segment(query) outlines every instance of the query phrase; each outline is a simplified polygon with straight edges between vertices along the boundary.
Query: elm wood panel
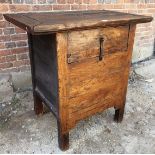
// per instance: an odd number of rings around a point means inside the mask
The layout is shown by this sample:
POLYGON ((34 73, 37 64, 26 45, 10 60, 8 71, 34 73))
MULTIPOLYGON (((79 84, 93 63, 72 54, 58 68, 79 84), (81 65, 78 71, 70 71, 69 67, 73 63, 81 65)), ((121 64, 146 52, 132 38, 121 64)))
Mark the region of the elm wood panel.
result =
POLYGON ((113 76, 116 76, 116 79, 119 79, 119 76, 124 76, 121 74, 120 73, 125 70, 125 68, 130 66, 130 64, 128 60, 127 61, 128 52, 120 52, 122 53, 117 53, 110 55, 105 56, 102 61, 98 61, 95 59, 90 59, 87 61, 79 63, 73 63, 68 65, 69 67, 69 87, 70 85, 69 94, 69 98, 77 96, 81 94, 84 94, 88 92, 90 93, 102 88, 104 86, 104 82, 112 82, 113 80, 112 81, 113 76))
POLYGON ((106 100, 113 98, 117 99, 117 95, 118 96, 120 97, 122 93, 123 86, 122 79, 124 79, 120 77, 117 80, 115 76, 111 81, 112 82, 107 81, 105 81, 104 85, 99 89, 95 91, 90 93, 88 92, 85 94, 80 95, 69 99, 69 107, 70 111, 69 113, 71 114, 75 112, 83 110, 94 106, 98 104, 103 101, 104 103, 101 104, 106 104, 106 100), (113 83, 112 80, 114 81, 113 83), (116 80, 118 81, 115 81, 116 80))
MULTIPOLYGON (((119 73, 122 71, 118 70, 117 72, 111 74, 103 75, 103 74, 98 77, 94 75, 95 77, 90 78, 92 79, 86 79, 83 81, 79 81, 79 83, 74 84, 70 87, 70 91, 72 91, 71 94, 72 92, 72 97, 79 96, 77 95, 88 93, 86 92, 92 93, 90 92, 94 92, 98 90, 104 89, 109 86, 110 87, 112 87, 112 84, 115 83, 120 83, 121 79, 121 75, 123 75, 119 73), (110 84, 108 85, 104 84, 106 83, 110 84)), ((80 77, 79 78, 80 80, 80 77)))
POLYGON ((76 112, 71 114, 69 119, 68 122, 68 128, 71 129, 74 127, 75 127, 75 126, 77 122, 93 115, 97 113, 102 112, 107 109, 113 107, 114 107, 114 103, 118 104, 117 103, 121 100, 118 98, 109 98, 106 100, 103 101, 107 103, 105 104, 104 104, 101 102, 100 101, 98 105, 97 103, 94 107, 90 107, 90 110, 89 108, 76 112))
POLYGON ((38 92, 41 92, 38 94, 42 94, 41 97, 44 98, 50 102, 47 103, 51 105, 49 105, 54 111, 56 114, 58 111, 58 85, 57 66, 57 61, 56 42, 56 36, 55 34, 52 34, 48 35, 34 35, 32 36, 33 40, 33 45, 34 57, 35 69, 34 76, 36 85, 34 89, 38 92))
MULTIPOLYGON (((126 86, 123 85, 125 84, 124 81, 125 79, 128 74, 128 69, 127 66, 124 70, 124 71, 116 73, 112 76, 110 80, 108 79, 105 81, 103 83, 103 81, 99 84, 103 87, 96 89, 96 91, 88 92, 84 94, 70 98, 69 99, 69 120, 68 127, 70 128, 74 127, 76 122, 94 114, 98 112, 101 112, 106 109, 111 107, 115 107, 117 108, 122 107, 123 102, 122 101, 124 98, 124 91, 126 86)), ((79 84, 80 85, 81 85, 80 81, 79 84)))
POLYGON ((55 32, 62 31, 85 28, 85 29, 95 27, 103 27, 120 25, 132 23, 143 23, 152 21, 153 18, 149 16, 137 15, 119 12, 104 10, 91 10, 87 11, 76 11, 56 12, 52 12, 28 13, 20 13, 12 15, 13 14, 5 14, 4 16, 7 20, 20 27, 26 30, 26 27, 30 28, 31 33, 42 33, 55 32), (29 20, 22 20, 23 15, 25 18, 29 18, 29 20), (33 22, 30 22, 28 21, 32 21, 33 22), (17 14, 18 17, 16 17, 17 14))
POLYGON ((104 55, 110 54, 111 53, 128 51, 127 50, 128 45, 129 25, 126 26, 112 27, 96 29, 88 30, 76 31, 72 31, 68 33, 68 55, 67 53, 68 59, 68 63, 71 63, 94 57, 98 57, 100 52, 100 38, 103 38, 104 40, 103 45, 104 55))

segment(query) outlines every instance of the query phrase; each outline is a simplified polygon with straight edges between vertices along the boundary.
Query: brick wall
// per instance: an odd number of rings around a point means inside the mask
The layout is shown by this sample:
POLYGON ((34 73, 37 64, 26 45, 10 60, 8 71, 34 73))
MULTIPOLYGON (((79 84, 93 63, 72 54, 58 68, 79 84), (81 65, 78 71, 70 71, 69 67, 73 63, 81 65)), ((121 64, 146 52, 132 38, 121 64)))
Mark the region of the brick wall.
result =
MULTIPOLYGON (((0 72, 22 71, 29 69, 29 63, 27 37, 25 31, 24 31, 5 21, 2 15, 4 13, 16 12, 43 11, 67 10, 77 10, 100 9, 107 9, 138 14, 150 15, 155 17, 155 0, 0 0, 0 72)), ((151 23, 141 24, 137 26, 136 37, 134 46, 133 61, 138 61, 148 57, 152 55, 154 49, 155 27, 155 23, 154 21, 151 23)))

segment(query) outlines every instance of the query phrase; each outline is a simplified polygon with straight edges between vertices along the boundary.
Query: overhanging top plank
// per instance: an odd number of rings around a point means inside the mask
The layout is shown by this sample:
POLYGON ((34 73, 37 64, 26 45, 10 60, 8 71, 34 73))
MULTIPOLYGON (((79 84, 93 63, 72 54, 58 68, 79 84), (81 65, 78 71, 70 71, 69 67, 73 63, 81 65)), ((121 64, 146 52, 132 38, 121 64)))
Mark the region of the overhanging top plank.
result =
POLYGON ((153 18, 149 16, 137 15, 119 12, 103 10, 91 10, 87 11, 73 11, 55 12, 51 12, 31 13, 26 13, 10 14, 6 14, 4 15, 5 19, 19 27, 26 30, 31 32, 32 33, 42 33, 53 32, 69 30, 74 29, 89 28, 96 27, 115 26, 124 24, 135 23, 144 23, 152 21, 153 18))

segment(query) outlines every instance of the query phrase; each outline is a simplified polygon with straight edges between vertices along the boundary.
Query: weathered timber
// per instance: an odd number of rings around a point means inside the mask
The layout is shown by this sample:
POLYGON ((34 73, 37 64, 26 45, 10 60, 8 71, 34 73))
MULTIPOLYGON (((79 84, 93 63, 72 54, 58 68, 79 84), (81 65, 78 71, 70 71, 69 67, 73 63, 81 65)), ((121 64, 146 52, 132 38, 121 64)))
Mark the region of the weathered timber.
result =
POLYGON ((69 147, 69 131, 75 126, 77 122, 96 113, 101 112, 111 107, 115 108, 114 120, 120 123, 123 119, 128 81, 130 66, 131 62, 135 31, 137 23, 143 23, 151 21, 152 17, 102 10, 94 11, 84 11, 62 12, 27 13, 15 14, 9 14, 3 15, 7 20, 24 29, 28 32, 29 48, 32 76, 34 103, 34 109, 36 114, 40 114, 43 113, 43 103, 48 106, 55 116, 56 116, 58 129, 58 139, 60 150, 67 150, 69 147))
POLYGON ((102 44, 103 44, 103 48, 104 52, 103 55, 111 54, 117 52, 123 52, 127 51, 128 45, 128 41, 129 25, 125 26, 122 26, 114 28, 115 27, 105 28, 101 28, 89 30, 76 31, 72 31, 68 33, 68 63, 71 63, 84 60, 90 58, 99 57, 100 45, 100 40, 101 38, 104 40, 102 44))
POLYGON ((100 27, 115 26, 124 25, 122 24, 141 23, 150 22, 152 19, 152 17, 131 14, 112 11, 104 10, 89 10, 91 11, 86 11, 58 12, 53 12, 35 13, 5 14, 4 17, 9 21, 22 28, 31 32, 32 33, 39 33, 37 32, 45 33, 61 31, 76 29, 81 29, 85 28, 86 29, 90 29, 94 27, 100 27))

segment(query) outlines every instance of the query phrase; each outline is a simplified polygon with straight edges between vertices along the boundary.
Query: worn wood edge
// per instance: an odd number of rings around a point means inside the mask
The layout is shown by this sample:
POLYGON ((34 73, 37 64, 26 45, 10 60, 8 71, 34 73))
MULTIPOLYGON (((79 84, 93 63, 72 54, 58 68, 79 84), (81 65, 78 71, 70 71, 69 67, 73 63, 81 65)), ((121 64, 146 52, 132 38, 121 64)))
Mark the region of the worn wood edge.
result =
POLYGON ((58 114, 55 108, 47 98, 45 98, 45 97, 41 91, 40 91, 36 86, 35 91, 37 94, 42 100, 46 106, 50 108, 51 112, 53 113, 56 118, 58 118, 58 114))
POLYGON ((26 31, 29 33, 33 32, 33 27, 29 26, 28 26, 25 24, 14 19, 8 16, 11 14, 5 14, 3 15, 4 17, 7 21, 12 23, 13 24, 26 31))
POLYGON ((82 22, 78 23, 74 22, 76 23, 65 24, 47 25, 42 24, 34 26, 34 33, 44 33, 49 32, 47 33, 52 32, 50 33, 59 32, 73 30, 90 29, 100 28, 112 26, 110 27, 116 27, 122 25, 133 24, 144 23, 151 22, 153 19, 153 17, 141 16, 143 17, 136 19, 138 18, 127 20, 129 19, 125 20, 126 19, 122 20, 104 21, 105 20, 98 22, 98 20, 96 21, 92 21, 88 20, 88 21, 86 20, 82 22))
POLYGON ((117 109, 119 109, 123 107, 123 108, 125 107, 126 97, 128 86, 128 82, 130 69, 132 56, 133 50, 133 46, 135 37, 136 25, 137 24, 130 24, 130 28, 129 33, 130 31, 129 35, 128 48, 128 58, 127 56, 128 60, 126 61, 129 61, 129 67, 127 69, 127 74, 125 75, 126 79, 125 77, 123 81, 122 82, 124 83, 123 98, 122 103, 123 104, 119 105, 116 104, 114 108, 117 109))
POLYGON ((67 61, 67 33, 58 33, 56 34, 57 48, 57 56, 58 74, 58 106, 59 112, 58 110, 59 121, 61 125, 61 132, 63 133, 67 133, 68 131, 68 125, 67 123, 69 115, 68 114, 68 100, 67 96, 68 96, 67 86, 68 80, 68 75, 67 61))
POLYGON ((90 112, 92 117, 93 116, 98 113, 101 113, 105 110, 109 108, 112 108, 113 106, 113 104, 104 104, 106 105, 101 105, 97 107, 96 108, 89 111, 87 112, 87 116, 82 117, 82 114, 81 117, 78 119, 74 119, 77 117, 73 117, 69 118, 69 122, 70 122, 68 126, 69 131, 70 130, 76 126, 78 122, 82 120, 87 119, 90 117, 90 112), (94 111, 92 115, 92 110, 94 111))
MULTIPOLYGON (((71 30, 86 29, 101 27, 116 26, 120 25, 129 24, 136 23, 134 24, 150 22, 153 20, 153 17, 149 16, 138 15, 132 14, 122 13, 125 15, 132 15, 133 17, 121 20, 111 20, 109 21, 107 20, 98 22, 98 20, 94 21, 96 20, 90 22, 90 20, 84 20, 80 23, 76 23, 62 24, 51 25, 51 24, 48 25, 41 23, 37 20, 33 18, 28 17, 26 14, 27 13, 16 13, 12 14, 3 14, 4 18, 8 21, 21 28, 27 31, 27 32, 31 32, 32 34, 47 33, 51 33, 65 31, 71 30), (13 15, 13 16, 16 15, 23 16, 23 18, 27 18, 27 19, 32 21, 33 24, 28 25, 23 22, 21 22, 12 17, 9 17, 13 15), (34 20, 37 23, 35 24, 34 25, 34 20), (135 19, 134 17, 135 15, 135 19)), ((84 13, 89 13, 97 11, 98 12, 108 11, 109 13, 111 12, 116 13, 120 13, 122 12, 118 12, 109 10, 90 10, 88 11, 82 11, 81 14, 84 13)), ((59 11, 57 12, 43 12, 45 13, 49 13, 58 14, 62 13, 67 14, 72 13, 68 11, 59 11)), ((80 12, 78 11, 71 11, 74 13, 80 12)), ((29 12, 32 13, 34 12, 29 12)))

